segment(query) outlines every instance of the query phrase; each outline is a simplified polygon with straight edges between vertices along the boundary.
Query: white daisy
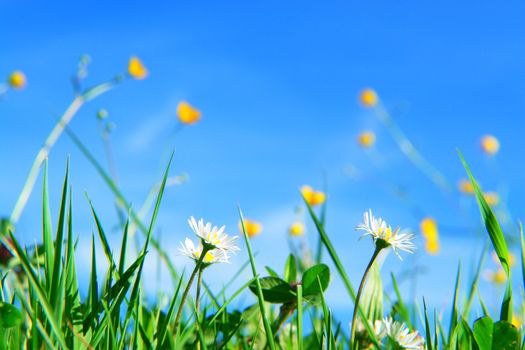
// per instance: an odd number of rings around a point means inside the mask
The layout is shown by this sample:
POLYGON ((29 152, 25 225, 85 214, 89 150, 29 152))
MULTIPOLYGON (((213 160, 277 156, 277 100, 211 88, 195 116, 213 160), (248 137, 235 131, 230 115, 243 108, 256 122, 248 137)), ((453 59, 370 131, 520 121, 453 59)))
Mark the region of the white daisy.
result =
MULTIPOLYGON (((377 338, 381 339, 385 338, 388 334, 389 330, 389 328, 387 329, 390 323, 384 322, 388 320, 386 317, 385 320, 376 320, 374 323, 374 332, 377 338)), ((391 324, 391 320, 390 318, 390 322, 391 324)))
POLYGON ((394 251, 399 258, 402 259, 399 254, 398 250, 406 251, 410 253, 414 252, 416 248, 413 242, 414 236, 412 233, 400 232, 399 228, 394 230, 380 217, 376 218, 373 215, 371 209, 363 214, 363 223, 356 226, 356 230, 364 231, 365 233, 362 237, 369 235, 371 236, 376 244, 381 243, 392 247, 394 251))
POLYGON ((374 325, 374 330, 378 338, 381 339, 388 337, 389 341, 394 342, 399 347, 403 349, 408 349, 415 350, 424 349, 425 340, 419 335, 417 331, 411 332, 410 331, 405 323, 401 323, 393 320, 389 317, 382 320, 377 320, 374 325))
POLYGON ((210 244, 214 247, 227 252, 235 252, 241 249, 235 245, 235 242, 238 238, 238 236, 230 236, 224 233, 225 226, 220 227, 214 226, 209 222, 205 224, 204 223, 203 219, 201 219, 197 222, 193 216, 188 220, 189 225, 196 235, 202 239, 206 244, 210 244))
MULTIPOLYGON (((195 261, 197 261, 200 259, 203 248, 202 244, 195 246, 194 242, 187 237, 184 242, 185 243, 181 242, 181 246, 179 250, 182 254, 190 258, 195 261)), ((204 257, 202 262, 207 265, 215 263, 229 263, 229 256, 225 250, 216 249, 212 249, 207 251, 204 257)))
POLYGON ((396 321, 392 323, 390 336, 396 343, 398 345, 404 349, 424 349, 425 340, 419 335, 417 331, 411 332, 410 331, 405 323, 400 323, 396 321))
POLYGON ((356 230, 361 230, 366 232, 362 236, 370 235, 376 238, 378 232, 382 230, 386 229, 387 225, 385 221, 380 217, 376 218, 373 215, 371 209, 363 214, 363 223, 356 226, 356 230))

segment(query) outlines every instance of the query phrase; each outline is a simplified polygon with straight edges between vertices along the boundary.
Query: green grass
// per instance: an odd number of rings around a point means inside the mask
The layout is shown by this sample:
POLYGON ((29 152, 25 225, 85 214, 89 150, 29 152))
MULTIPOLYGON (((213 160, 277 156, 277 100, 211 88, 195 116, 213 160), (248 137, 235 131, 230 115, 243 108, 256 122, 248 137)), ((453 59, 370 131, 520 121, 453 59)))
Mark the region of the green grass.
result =
MULTIPOLYGON (((270 276, 262 278, 257 269, 251 241, 244 229, 244 217, 239 210, 248 261, 216 296, 203 282, 204 295, 198 309, 190 297, 185 304, 180 296, 187 283, 182 272, 171 275, 177 277, 171 300, 165 310, 147 301, 142 284, 144 263, 147 258, 168 175, 169 163, 158 188, 157 197, 149 223, 138 225, 146 228, 145 242, 135 257, 128 249, 128 238, 131 216, 124 221, 118 259, 110 244, 94 203, 86 196, 93 220, 97 239, 93 235, 91 273, 86 298, 81 297, 75 259, 77 239, 74 235, 72 216, 72 192, 69 185, 69 166, 67 163, 55 226, 50 209, 47 169, 44 165, 42 195, 42 245, 23 247, 10 229, 2 239, 14 256, 8 265, 2 268, 0 334, 4 342, 0 347, 15 349, 39 349, 43 347, 63 349, 125 349, 129 348, 152 349, 180 349, 197 346, 203 349, 279 349, 283 348, 304 349, 312 348, 333 349, 348 348, 351 339, 342 329, 324 294, 329 285, 330 273, 328 266, 320 263, 304 270, 307 265, 301 256, 289 255, 284 268, 284 280, 273 268, 267 267, 270 276), (97 272, 96 239, 102 248, 108 269, 101 274, 97 272), (251 267, 253 277, 241 283, 241 287, 234 291, 228 290, 233 281, 244 276, 242 272, 247 266, 251 267), (237 299, 246 298, 247 288, 253 291, 254 305, 238 309, 237 299), (180 329, 175 322, 175 309, 185 310, 180 329), (305 319, 311 323, 311 327, 304 328, 305 319)), ((445 348, 500 349, 522 346, 522 332, 509 322, 512 293, 508 283, 502 304, 500 320, 496 322, 488 315, 476 320, 472 318, 472 306, 476 297, 483 305, 483 298, 476 292, 486 253, 485 248, 481 253, 465 295, 461 293, 459 268, 451 304, 451 321, 446 323, 423 303, 423 318, 419 321, 411 318, 411 309, 419 309, 418 302, 408 302, 401 294, 395 275, 391 273, 393 293, 387 297, 396 305, 389 314, 413 330, 419 327, 429 349, 445 348)), ((354 346, 381 348, 389 345, 374 333, 374 321, 385 318, 384 305, 380 268, 373 265, 358 312, 360 325, 354 346)), ((319 234, 319 238, 347 291, 349 303, 355 300, 355 291, 348 275, 323 225, 312 208, 306 203, 309 214, 319 234)), ((509 260, 507 245, 496 217, 482 197, 477 195, 489 236, 504 268, 509 260)), ((482 193, 473 176, 469 173, 477 194, 482 193)), ((121 193, 115 190, 116 200, 121 200, 121 193)))
MULTIPOLYGON (((150 195, 139 211, 133 209, 114 177, 67 124, 82 105, 121 82, 120 78, 85 90, 63 116, 67 122, 57 126, 36 159, 10 220, 1 220, 2 249, 7 258, 0 263, 0 349, 185 349, 327 349, 350 349, 398 348, 393 339, 376 332, 378 324, 387 317, 405 325, 412 332, 417 331, 427 349, 521 349, 525 348, 523 327, 513 326, 513 313, 523 314, 523 289, 518 293, 513 292, 509 235, 505 233, 492 207, 487 203, 482 190, 461 154, 460 158, 471 181, 487 236, 506 276, 505 289, 498 314, 491 314, 478 288, 489 246, 483 249, 473 267, 471 277, 458 265, 455 285, 451 285, 446 321, 441 314, 443 310, 429 309, 425 300, 412 300, 402 293, 401 278, 385 269, 381 261, 370 262, 366 281, 352 281, 349 272, 355 265, 345 266, 340 256, 347 253, 332 244, 333 233, 327 231, 328 202, 324 202, 319 211, 304 200, 316 243, 315 251, 293 250, 283 266, 258 267, 255 252, 257 243, 249 237, 241 209, 239 215, 244 241, 239 268, 216 293, 206 282, 205 253, 196 258, 193 272, 187 273, 177 266, 156 235, 156 225, 169 177, 171 158, 157 184, 151 187, 150 195), (109 227, 97 210, 97 203, 84 194, 93 224, 90 270, 89 276, 79 276, 75 258, 79 239, 74 230, 72 199, 82 195, 71 191, 69 159, 66 163, 61 191, 55 204, 50 202, 47 163, 40 154, 48 155, 63 130, 113 194, 121 236, 119 247, 112 247, 107 234, 109 227), (41 234, 36 244, 23 245, 16 234, 17 222, 40 171, 42 163, 41 217, 30 219, 41 223, 41 234), (154 258, 150 251, 155 251, 158 260, 170 273, 169 301, 164 305, 147 293, 144 273, 146 260, 154 258), (328 292, 335 278, 345 287, 344 301, 356 309, 355 342, 348 326, 338 319, 338 310, 332 310, 328 292), (389 272, 393 290, 384 290, 382 276, 389 272), (143 240, 142 245, 132 248, 134 232, 141 232, 143 240), (361 298, 357 306, 354 285, 360 285, 361 298), (97 260, 97 247, 101 247, 103 255, 104 264, 97 260), (80 290, 80 279, 88 279, 88 289, 80 290), (56 217, 50 208, 59 208, 56 217)), ((521 251, 522 282, 525 289, 525 240, 520 226, 519 247, 521 251)), ((436 175, 425 159, 416 154, 413 161, 431 176, 436 175)), ((370 257, 374 252, 374 246, 370 245, 370 257)))

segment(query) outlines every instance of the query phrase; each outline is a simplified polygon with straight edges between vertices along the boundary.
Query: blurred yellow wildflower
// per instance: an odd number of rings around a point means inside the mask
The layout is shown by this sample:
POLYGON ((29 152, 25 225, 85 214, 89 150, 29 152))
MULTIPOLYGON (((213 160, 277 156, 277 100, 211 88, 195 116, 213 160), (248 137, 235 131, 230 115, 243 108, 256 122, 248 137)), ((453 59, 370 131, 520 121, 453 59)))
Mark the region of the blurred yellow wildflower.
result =
POLYGON ((486 273, 486 277, 488 280, 489 281, 496 284, 503 284, 506 280, 506 275, 505 271, 501 268, 497 269, 499 270, 493 271, 489 271, 486 273))
POLYGON ((500 144, 498 139, 492 135, 486 135, 481 138, 480 143, 481 147, 483 151, 484 152, 489 155, 494 155, 499 152, 500 144))
POLYGON ((359 98, 361 104, 366 107, 373 107, 377 105, 378 101, 378 97, 376 93, 373 89, 368 88, 361 91, 359 98))
POLYGON ((432 217, 427 217, 420 221, 420 230, 425 240, 425 248, 428 253, 434 255, 438 254, 440 249, 439 240, 439 234, 438 230, 437 223, 432 217))
POLYGON ((519 328, 523 326, 523 323, 521 319, 514 314, 513 313, 511 323, 517 328, 519 328))
POLYGON ((474 189, 472 184, 469 180, 465 179, 463 179, 459 181, 458 186, 459 191, 464 194, 470 194, 468 195, 474 194, 474 189))
POLYGON ((289 230, 288 230, 290 235, 293 236, 301 236, 304 234, 305 228, 304 224, 298 220, 290 225, 289 230))
POLYGON ((147 69, 143 64, 141 60, 137 57, 134 56, 130 58, 128 66, 128 71, 129 75, 135 79, 141 80, 146 78, 148 74, 148 70, 147 69))
POLYGON ((436 255, 439 253, 440 249, 440 245, 438 239, 430 239, 425 242, 425 249, 427 252, 428 253, 432 255, 436 255))
POLYGON ((307 185, 305 185, 301 187, 301 192, 306 201, 310 206, 314 206, 319 205, 325 202, 326 196, 324 192, 320 191, 316 191, 311 187, 307 185))
POLYGON ((20 71, 14 71, 9 75, 8 80, 8 85, 15 89, 22 89, 27 85, 27 81, 26 77, 24 73, 20 71))
MULTIPOLYGON (((251 237, 258 235, 262 230, 262 224, 258 223, 258 222, 247 219, 244 219, 244 227, 248 236, 251 237)), ((239 228, 242 233, 242 227, 242 223, 239 223, 239 228)))
POLYGON ((358 145, 364 148, 370 148, 375 145, 376 136, 374 132, 370 131, 364 131, 358 135, 357 139, 358 145))
POLYGON ((486 201, 490 206, 494 206, 498 205, 500 200, 499 195, 495 192, 487 192, 483 194, 483 196, 486 201))
POLYGON ((195 108, 193 107, 188 103, 184 101, 183 101, 178 104, 177 109, 177 115, 180 122, 184 124, 193 124, 200 120, 201 116, 201 112, 195 108))
POLYGON ((427 239, 434 239, 438 237, 438 230, 436 221, 433 218, 429 217, 425 217, 420 223, 420 230, 423 236, 427 239))

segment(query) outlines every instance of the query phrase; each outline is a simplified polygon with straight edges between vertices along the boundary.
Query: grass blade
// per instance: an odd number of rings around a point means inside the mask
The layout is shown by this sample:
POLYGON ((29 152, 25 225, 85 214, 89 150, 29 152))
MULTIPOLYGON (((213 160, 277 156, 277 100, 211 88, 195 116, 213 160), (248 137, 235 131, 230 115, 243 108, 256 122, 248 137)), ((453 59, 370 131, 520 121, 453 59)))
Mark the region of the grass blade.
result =
POLYGON ((458 151, 460 158, 473 186, 476 197, 484 223, 496 253, 507 276, 507 281, 505 293, 501 308, 500 319, 511 322, 512 318, 512 291, 511 274, 509 256, 507 244, 503 233, 499 223, 492 209, 487 202, 479 185, 473 176, 462 154, 458 151))
POLYGON ((241 210, 239 207, 239 213, 241 224, 242 229, 246 244, 251 266, 253 275, 255 279, 256 286, 257 296, 259 307, 265 330, 266 335, 267 343, 271 350, 275 350, 274 336, 268 319, 266 314, 264 302, 261 285, 259 279, 256 269, 255 263, 253 255, 249 238, 246 232, 244 222, 244 218, 241 210))

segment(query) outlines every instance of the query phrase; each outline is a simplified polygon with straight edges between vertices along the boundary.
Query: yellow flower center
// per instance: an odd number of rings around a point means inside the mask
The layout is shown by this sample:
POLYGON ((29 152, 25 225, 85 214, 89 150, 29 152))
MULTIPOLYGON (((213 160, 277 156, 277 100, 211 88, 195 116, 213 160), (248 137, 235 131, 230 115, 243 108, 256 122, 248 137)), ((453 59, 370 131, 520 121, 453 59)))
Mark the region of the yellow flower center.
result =
POLYGON ((388 242, 393 235, 393 233, 391 227, 385 227, 387 228, 381 227, 380 227, 378 231, 379 236, 383 239, 388 242))
POLYGON ((207 238, 206 240, 211 244, 215 246, 221 243, 221 240, 217 232, 207 233, 207 238))
MULTIPOLYGON (((213 254, 209 251, 205 254, 203 261, 204 263, 208 263, 212 262, 214 258, 213 254)), ((195 258, 198 259, 200 258, 201 252, 199 251, 195 251, 194 254, 195 258)))

